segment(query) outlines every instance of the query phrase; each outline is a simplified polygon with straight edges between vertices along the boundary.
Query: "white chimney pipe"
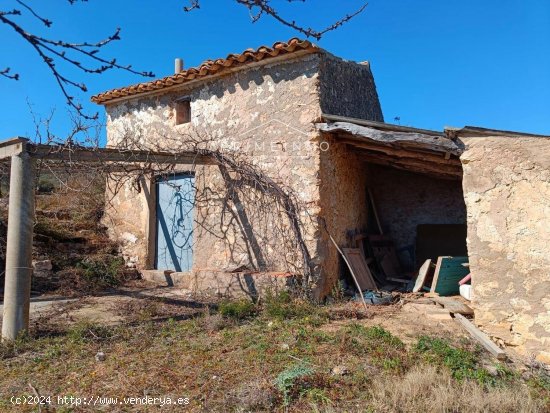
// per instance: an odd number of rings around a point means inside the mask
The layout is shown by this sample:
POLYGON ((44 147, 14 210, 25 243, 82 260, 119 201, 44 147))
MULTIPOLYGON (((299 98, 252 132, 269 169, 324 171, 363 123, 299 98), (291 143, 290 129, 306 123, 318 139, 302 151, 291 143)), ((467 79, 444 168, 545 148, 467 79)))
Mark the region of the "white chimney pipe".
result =
POLYGON ((177 74, 183 71, 183 60, 180 58, 176 58, 175 61, 175 74, 177 74))

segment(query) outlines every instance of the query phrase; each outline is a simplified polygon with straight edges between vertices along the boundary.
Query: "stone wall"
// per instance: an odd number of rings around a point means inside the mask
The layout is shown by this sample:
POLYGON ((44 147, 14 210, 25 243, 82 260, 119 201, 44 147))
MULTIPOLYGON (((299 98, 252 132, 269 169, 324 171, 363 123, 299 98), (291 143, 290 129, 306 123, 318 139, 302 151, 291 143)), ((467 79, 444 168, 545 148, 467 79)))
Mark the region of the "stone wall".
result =
POLYGON ((320 82, 320 93, 321 109, 322 113, 383 122, 383 116, 373 76, 368 63, 362 64, 344 61, 329 54, 324 54, 321 59, 319 72, 320 82))
MULTIPOLYGON (((369 165, 369 182, 377 208, 378 214, 385 234, 392 238, 397 249, 413 248, 416 241, 416 229, 419 224, 466 224, 466 210, 460 181, 438 179, 434 177, 376 165, 369 165)), ((399 258, 405 269, 412 271, 416 269, 410 255, 406 253, 400 253, 399 258)))
MULTIPOLYGON (((208 141, 205 147, 238 153, 238 157, 256 165, 271 179, 287 192, 291 192, 299 207, 300 236, 298 240, 284 209, 270 198, 238 191, 231 193, 227 191, 228 181, 236 177, 231 171, 224 175, 217 166, 197 166, 192 168, 196 175, 197 196, 195 216, 193 272, 219 272, 244 267, 269 271, 303 272, 303 246, 307 250, 314 268, 316 290, 321 295, 328 293, 339 272, 337 254, 320 225, 323 217, 333 235, 342 246, 351 232, 362 230, 366 224, 365 169, 342 145, 330 141, 323 151, 319 146, 323 139, 313 126, 323 111, 334 114, 383 120, 371 72, 367 66, 341 60, 324 53, 317 53, 285 61, 249 68, 182 88, 175 92, 133 98, 108 105, 108 144, 112 146, 139 146, 156 150, 180 148, 191 138, 208 141), (191 102, 191 123, 175 126, 174 103, 183 97, 191 102), (352 205, 353 209, 342 209, 342 203, 352 205)), ((125 258, 139 268, 152 268, 154 255, 154 215, 148 212, 154 204, 154 186, 149 179, 137 193, 135 183, 128 182, 116 197, 107 218, 115 224, 109 225, 113 237, 122 242, 125 258)))
MULTIPOLYGON (((344 145, 329 137, 323 136, 326 151, 321 151, 321 157, 319 174, 320 218, 319 241, 316 257, 320 265, 321 281, 316 290, 318 298, 330 293, 342 271, 339 254, 329 237, 329 232, 340 247, 352 247, 354 235, 365 231, 368 219, 366 187, 368 176, 366 165, 344 145), (328 232, 323 228, 325 224, 328 232)), ((345 61, 326 53, 321 58, 319 72, 321 112, 328 114, 351 117, 377 121, 384 121, 373 76, 369 65, 345 61)))
POLYGON ((468 247, 472 272, 473 302, 476 323, 490 334, 517 348, 521 354, 534 355, 543 362, 550 363, 550 191, 550 139, 519 137, 476 137, 462 139, 466 146, 466 151, 461 157, 464 170, 463 186, 468 215, 468 247))
POLYGON ((366 165, 352 152, 344 144, 338 143, 333 139, 325 137, 330 146, 329 150, 321 153, 321 160, 319 176, 320 184, 320 197, 321 203, 320 214, 321 224, 319 248, 317 256, 322 264, 322 283, 318 286, 317 295, 321 297, 330 293, 340 275, 340 259, 339 254, 329 237, 329 233, 340 247, 353 247, 352 241, 353 235, 365 232, 368 218, 367 197, 366 193, 368 173, 366 165), (326 231, 323 227, 326 222, 326 231))
MULTIPOLYGON (((108 120, 108 145, 113 146, 127 146, 161 150, 186 149, 187 144, 201 141, 211 149, 218 149, 231 158, 255 165, 277 184, 291 190, 301 208, 298 212, 302 230, 301 239, 296 240, 284 211, 271 198, 256 191, 227 193, 227 181, 238 177, 229 169, 224 176, 218 166, 191 166, 196 176, 196 192, 193 271, 228 271, 242 266, 271 271, 303 271, 299 243, 306 244, 308 251, 316 251, 316 223, 314 219, 318 197, 317 174, 319 158, 313 121, 320 116, 318 74, 319 54, 312 54, 298 59, 246 69, 170 93, 145 97, 137 97, 107 106, 108 120), (191 123, 175 125, 175 101, 183 97, 191 101, 191 123)), ((116 196, 107 217, 113 237, 122 242, 124 255, 139 268, 151 268, 154 255, 154 207, 154 186, 143 186, 138 194, 134 182, 128 181, 116 196)), ((191 167, 177 168, 182 173, 191 167)))

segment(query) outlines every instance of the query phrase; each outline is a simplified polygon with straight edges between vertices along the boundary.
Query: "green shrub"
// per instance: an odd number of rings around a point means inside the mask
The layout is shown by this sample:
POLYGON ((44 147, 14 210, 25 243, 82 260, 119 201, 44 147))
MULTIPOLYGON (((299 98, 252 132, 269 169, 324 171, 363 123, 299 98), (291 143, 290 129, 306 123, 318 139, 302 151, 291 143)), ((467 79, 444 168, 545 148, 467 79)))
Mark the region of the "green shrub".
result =
POLYGON ((308 364, 301 362, 303 363, 296 364, 286 369, 279 374, 275 380, 275 384, 278 389, 283 395, 284 405, 288 406, 292 398, 291 393, 299 379, 312 375, 314 371, 308 364))
POLYGON ((98 287, 106 287, 119 285, 121 281, 121 272, 124 266, 123 258, 109 255, 104 256, 84 259, 77 264, 76 268, 83 271, 82 272, 83 277, 90 283, 98 287))
POLYGON ((39 175, 37 185, 37 191, 40 193, 52 193, 56 189, 56 185, 58 182, 55 177, 43 173, 39 175))
POLYGON ((310 317, 314 321, 318 318, 324 317, 319 307, 303 299, 293 298, 289 292, 283 291, 276 295, 271 293, 267 294, 264 302, 263 309, 264 313, 270 318, 281 320, 310 317))
POLYGON ((219 304, 219 312, 223 317, 232 319, 237 320, 242 320, 250 317, 256 312, 256 308, 254 303, 245 299, 234 301, 224 301, 219 304))

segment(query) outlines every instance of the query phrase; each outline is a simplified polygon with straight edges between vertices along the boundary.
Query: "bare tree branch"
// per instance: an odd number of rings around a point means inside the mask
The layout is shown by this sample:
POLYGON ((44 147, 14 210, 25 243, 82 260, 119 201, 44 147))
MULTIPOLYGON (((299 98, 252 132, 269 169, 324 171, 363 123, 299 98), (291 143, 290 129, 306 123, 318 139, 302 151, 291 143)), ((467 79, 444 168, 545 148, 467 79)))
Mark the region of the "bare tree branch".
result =
MULTIPOLYGON (((62 93, 65 97, 68 105, 75 109, 79 115, 87 119, 96 119, 99 114, 89 115, 85 114, 81 105, 77 103, 72 95, 71 88, 76 88, 86 93, 87 89, 85 84, 72 79, 58 69, 58 63, 63 62, 85 73, 92 74, 100 74, 112 69, 118 69, 127 71, 131 73, 147 77, 154 77, 153 72, 138 71, 133 69, 131 65, 120 65, 115 58, 109 59, 102 57, 99 53, 102 48, 115 41, 120 40, 120 28, 117 28, 113 34, 98 42, 73 43, 62 40, 56 40, 29 32, 13 18, 22 15, 25 11, 41 22, 48 28, 52 27, 53 21, 43 17, 32 7, 20 0, 15 0, 22 8, 5 11, 0 10, 0 22, 10 27, 26 42, 31 45, 50 70, 62 93), (78 57, 88 60, 89 64, 82 63, 78 57)), ((0 75, 13 80, 19 80, 19 73, 11 74, 9 67, 0 71, 0 75)), ((68 0, 70 4, 74 4, 78 0, 68 0)))
MULTIPOLYGON (((251 18, 253 23, 257 21, 265 15, 271 16, 280 23, 297 31, 308 37, 312 37, 318 40, 325 34, 338 28, 363 12, 369 3, 364 2, 358 9, 351 13, 347 14, 330 25, 320 30, 316 30, 299 24, 294 20, 282 17, 278 9, 272 6, 270 0, 234 0, 239 4, 245 6, 250 12, 251 18)), ((184 7, 184 11, 188 12, 192 10, 200 8, 200 0, 189 0, 189 5, 184 7)), ((304 3, 308 0, 286 0, 290 3, 300 2, 304 3)))
POLYGON ((5 77, 9 79, 18 80, 19 80, 19 74, 16 73, 12 75, 10 72, 11 69, 8 67, 0 71, 0 75, 5 77))

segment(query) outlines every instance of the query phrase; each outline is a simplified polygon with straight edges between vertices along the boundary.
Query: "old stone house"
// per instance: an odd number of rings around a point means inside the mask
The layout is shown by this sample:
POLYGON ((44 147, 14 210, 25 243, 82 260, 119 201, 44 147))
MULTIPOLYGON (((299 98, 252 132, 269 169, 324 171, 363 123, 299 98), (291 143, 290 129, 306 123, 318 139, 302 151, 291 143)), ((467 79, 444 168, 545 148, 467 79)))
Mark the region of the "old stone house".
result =
POLYGON ((550 177, 547 139, 539 136, 474 128, 453 129, 437 132, 385 124, 370 65, 343 60, 307 41, 294 39, 204 63, 161 79, 113 90, 93 96, 93 101, 106 107, 108 146, 172 151, 196 149, 225 156, 213 164, 197 164, 133 177, 113 193, 106 221, 114 238, 120 241, 127 263, 152 276, 169 272, 172 280, 197 288, 214 286, 222 290, 235 281, 243 288, 253 288, 264 276, 279 279, 286 273, 309 275, 309 284, 319 298, 329 294, 344 270, 331 236, 340 247, 351 246, 356 235, 373 231, 374 219, 394 240, 404 272, 419 269, 414 247, 418 225, 439 225, 465 229, 458 247, 468 254, 473 275, 473 303, 477 323, 492 335, 544 360, 550 340, 550 260, 547 246, 550 240, 550 177), (375 199, 376 214, 369 199, 375 199), (259 170, 266 179, 254 175, 259 170))

